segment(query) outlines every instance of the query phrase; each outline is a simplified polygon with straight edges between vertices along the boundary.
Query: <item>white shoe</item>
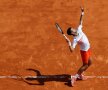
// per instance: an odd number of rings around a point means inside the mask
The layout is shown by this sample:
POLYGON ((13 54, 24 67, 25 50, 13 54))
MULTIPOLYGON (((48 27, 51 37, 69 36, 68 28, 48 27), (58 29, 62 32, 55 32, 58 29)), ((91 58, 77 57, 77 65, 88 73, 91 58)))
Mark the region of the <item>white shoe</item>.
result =
POLYGON ((73 87, 76 80, 76 77, 75 76, 71 76, 71 84, 73 87))
POLYGON ((77 80, 86 80, 88 78, 86 77, 85 76, 81 74, 81 76, 80 74, 77 78, 77 80))

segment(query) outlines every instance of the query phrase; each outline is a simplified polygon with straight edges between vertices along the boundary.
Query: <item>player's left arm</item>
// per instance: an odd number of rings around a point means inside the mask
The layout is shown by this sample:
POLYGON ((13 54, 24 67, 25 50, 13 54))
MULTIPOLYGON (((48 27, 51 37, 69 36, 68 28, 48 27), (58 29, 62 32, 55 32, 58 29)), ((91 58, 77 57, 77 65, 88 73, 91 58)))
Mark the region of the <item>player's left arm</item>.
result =
POLYGON ((81 6, 81 14, 80 18, 79 25, 82 25, 83 22, 84 10, 81 6))

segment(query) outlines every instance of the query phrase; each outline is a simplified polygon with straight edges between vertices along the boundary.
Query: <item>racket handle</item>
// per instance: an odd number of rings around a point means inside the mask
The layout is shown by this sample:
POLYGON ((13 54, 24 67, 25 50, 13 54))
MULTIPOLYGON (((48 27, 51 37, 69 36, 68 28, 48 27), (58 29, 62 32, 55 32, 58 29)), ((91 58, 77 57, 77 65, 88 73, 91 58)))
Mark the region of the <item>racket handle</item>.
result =
POLYGON ((66 41, 70 42, 70 41, 64 33, 63 35, 66 40, 66 41))

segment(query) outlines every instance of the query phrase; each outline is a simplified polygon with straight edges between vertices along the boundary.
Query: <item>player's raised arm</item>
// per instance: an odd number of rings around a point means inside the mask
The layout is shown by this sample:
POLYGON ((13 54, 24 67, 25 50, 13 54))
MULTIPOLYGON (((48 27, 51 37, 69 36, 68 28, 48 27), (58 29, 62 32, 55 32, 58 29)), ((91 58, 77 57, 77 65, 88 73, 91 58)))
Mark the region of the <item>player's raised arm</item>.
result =
POLYGON ((79 25, 82 25, 84 12, 84 10, 81 6, 81 13, 79 25))

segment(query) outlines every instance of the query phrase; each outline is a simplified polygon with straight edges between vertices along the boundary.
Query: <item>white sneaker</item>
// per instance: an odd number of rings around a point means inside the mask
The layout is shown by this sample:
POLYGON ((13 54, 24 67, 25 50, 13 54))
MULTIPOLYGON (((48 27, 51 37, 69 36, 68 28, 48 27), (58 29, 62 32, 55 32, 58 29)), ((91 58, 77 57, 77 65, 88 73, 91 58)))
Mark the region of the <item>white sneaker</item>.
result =
POLYGON ((76 80, 76 77, 75 76, 71 76, 71 84, 73 87, 76 80))
POLYGON ((86 77, 82 74, 78 76, 77 79, 78 80, 86 80, 88 78, 86 77))

